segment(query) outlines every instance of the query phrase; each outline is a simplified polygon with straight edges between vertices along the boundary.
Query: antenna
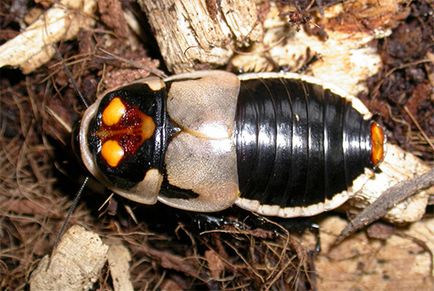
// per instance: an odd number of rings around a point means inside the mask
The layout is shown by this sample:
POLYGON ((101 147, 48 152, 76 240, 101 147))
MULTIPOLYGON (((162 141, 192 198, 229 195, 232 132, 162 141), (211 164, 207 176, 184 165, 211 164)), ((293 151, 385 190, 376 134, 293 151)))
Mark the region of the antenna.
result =
POLYGON ((78 94, 81 101, 86 108, 90 107, 83 95, 79 89, 77 84, 74 79, 70 70, 69 69, 66 65, 64 60, 56 46, 55 48, 56 57, 63 65, 64 71, 72 85, 74 89, 78 94))
MULTIPOLYGON (((65 220, 61 228, 56 237, 53 247, 53 251, 55 250, 59 242, 65 231, 71 217, 77 206, 83 191, 89 179, 89 176, 85 176, 84 180, 74 198, 65 218, 65 220)), ((63 65, 64 71, 68 78, 71 84, 78 94, 81 101, 87 109, 89 106, 86 100, 79 89, 77 84, 74 79, 70 70, 65 64, 64 58, 61 55, 57 47, 55 47, 56 57, 63 65)), ((50 262, 48 266, 50 265, 52 256, 50 258, 50 262)))
POLYGON ((68 210, 65 220, 59 232, 56 237, 53 249, 54 250, 57 246, 60 240, 64 233, 70 219, 77 206, 80 199, 82 193, 90 177, 86 176, 85 177, 85 178, 79 189, 76 194, 72 203, 72 204, 68 210))

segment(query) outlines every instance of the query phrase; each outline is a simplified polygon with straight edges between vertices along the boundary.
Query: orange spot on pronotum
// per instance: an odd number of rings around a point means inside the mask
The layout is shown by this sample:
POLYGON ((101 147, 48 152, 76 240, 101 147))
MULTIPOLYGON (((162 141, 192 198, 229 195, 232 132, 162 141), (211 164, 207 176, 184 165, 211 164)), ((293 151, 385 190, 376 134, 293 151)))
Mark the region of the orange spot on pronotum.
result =
POLYGON ((117 167, 124 155, 124 151, 117 141, 112 140, 108 140, 102 145, 101 154, 103 158, 108 164, 109 166, 113 168, 117 167))
POLYGON ((383 160, 384 156, 384 143, 385 139, 383 130, 380 125, 379 126, 376 122, 372 122, 370 132, 371 130, 371 161, 374 166, 376 166, 383 160))
POLYGON ((150 138, 153 135, 156 128, 156 125, 154 121, 151 116, 145 115, 144 114, 142 121, 143 119, 142 126, 142 136, 144 140, 146 140, 150 138))
POLYGON ((104 110, 102 114, 102 120, 105 125, 110 126, 117 124, 125 113, 126 112, 126 108, 119 97, 115 97, 115 98, 110 101, 110 102, 104 110))

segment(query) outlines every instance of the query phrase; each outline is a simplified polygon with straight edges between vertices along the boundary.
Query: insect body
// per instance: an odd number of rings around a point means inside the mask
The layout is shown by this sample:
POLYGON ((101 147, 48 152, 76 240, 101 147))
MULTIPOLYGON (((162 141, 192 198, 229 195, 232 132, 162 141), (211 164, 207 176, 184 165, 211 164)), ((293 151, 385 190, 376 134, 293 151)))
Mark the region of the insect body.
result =
POLYGON ((221 71, 202 71, 173 76, 166 79, 150 78, 112 91, 97 100, 84 114, 79 131, 79 139, 81 156, 86 167, 95 177, 119 195, 143 204, 153 204, 158 200, 173 207, 202 212, 220 211, 234 204, 262 214, 288 217, 313 215, 337 207, 346 201, 366 180, 366 171, 377 166, 382 159, 384 138, 382 130, 371 118, 371 114, 360 101, 321 84, 317 80, 294 74, 267 73, 236 75, 221 71))

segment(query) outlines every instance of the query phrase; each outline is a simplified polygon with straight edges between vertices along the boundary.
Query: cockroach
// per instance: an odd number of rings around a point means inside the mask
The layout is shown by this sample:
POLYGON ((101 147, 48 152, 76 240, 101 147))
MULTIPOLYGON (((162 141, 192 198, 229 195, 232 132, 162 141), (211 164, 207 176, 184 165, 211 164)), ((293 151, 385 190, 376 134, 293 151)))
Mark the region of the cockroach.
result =
POLYGON ((292 73, 258 73, 238 75, 222 71, 199 71, 164 78, 150 77, 105 93, 85 111, 76 134, 76 147, 86 169, 100 182, 117 194, 142 204, 153 204, 158 201, 176 208, 199 212, 211 212, 223 210, 234 204, 263 215, 286 217, 311 216, 340 206, 360 188, 383 159, 384 136, 382 128, 372 119, 372 115, 360 100, 314 78, 292 73))

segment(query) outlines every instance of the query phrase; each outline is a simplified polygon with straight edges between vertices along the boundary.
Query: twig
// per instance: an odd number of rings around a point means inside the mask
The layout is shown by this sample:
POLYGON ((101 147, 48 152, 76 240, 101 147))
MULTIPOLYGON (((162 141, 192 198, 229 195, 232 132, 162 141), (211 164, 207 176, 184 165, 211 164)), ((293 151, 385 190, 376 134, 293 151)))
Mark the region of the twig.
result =
POLYGON ((382 194, 376 201, 366 208, 349 223, 341 232, 335 241, 334 245, 341 243, 345 238, 364 227, 384 216, 388 210, 400 202, 408 198, 414 194, 422 190, 434 185, 434 168, 422 175, 416 177, 408 181, 402 182, 395 185, 384 192, 382 194))

